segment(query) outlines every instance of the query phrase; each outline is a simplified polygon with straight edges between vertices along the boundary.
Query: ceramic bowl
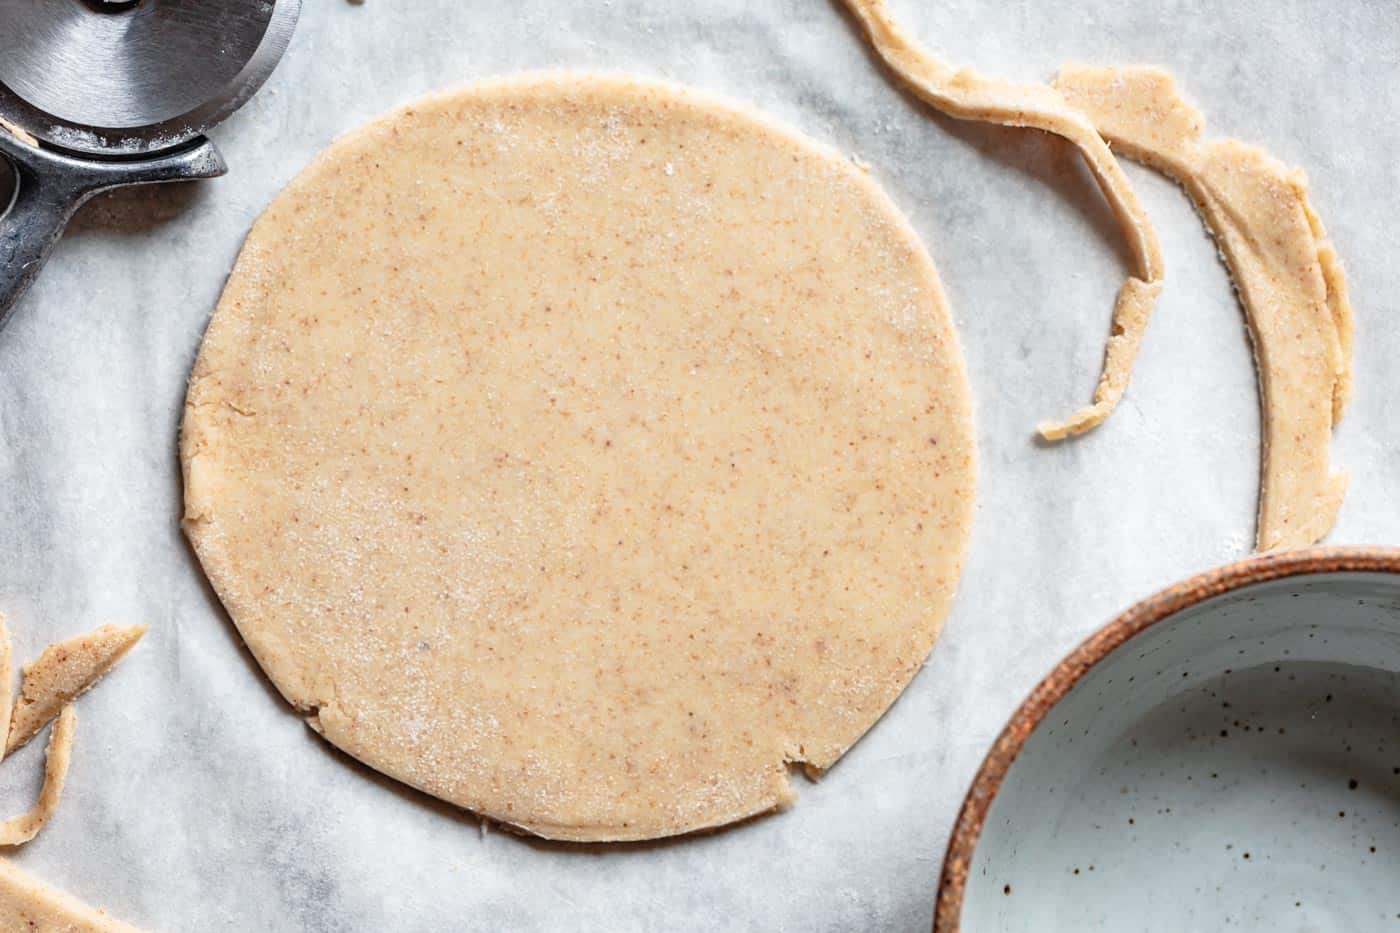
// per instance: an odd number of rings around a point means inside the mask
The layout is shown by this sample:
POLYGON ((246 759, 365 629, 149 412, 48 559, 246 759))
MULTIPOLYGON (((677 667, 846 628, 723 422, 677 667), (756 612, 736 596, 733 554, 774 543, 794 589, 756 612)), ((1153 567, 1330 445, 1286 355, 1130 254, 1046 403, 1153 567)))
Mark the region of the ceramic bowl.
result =
POLYGON ((1057 666, 1016 713, 986 758, 962 807, 944 863, 934 928, 937 933, 1050 933, 1054 931, 1323 930, 1400 929, 1400 549, 1325 548, 1261 556, 1208 572, 1150 597, 1112 621, 1057 666))

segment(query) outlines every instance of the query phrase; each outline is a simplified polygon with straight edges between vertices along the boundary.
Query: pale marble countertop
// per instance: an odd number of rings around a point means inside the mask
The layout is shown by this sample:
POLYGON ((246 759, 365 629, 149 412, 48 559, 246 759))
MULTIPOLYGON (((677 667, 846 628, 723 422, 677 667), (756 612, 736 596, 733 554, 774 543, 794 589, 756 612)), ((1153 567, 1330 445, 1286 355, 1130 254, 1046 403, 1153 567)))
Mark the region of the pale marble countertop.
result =
MULTIPOLYGON (((1088 400, 1125 257, 1112 222, 1070 149, 1037 134, 949 122, 910 101, 875 67, 845 16, 828 0, 520 0, 492 5, 441 0, 308 0, 288 55, 267 87, 214 135, 232 168, 227 178, 195 186, 117 193, 86 208, 0 340, 0 596, 24 658, 54 639, 108 621, 149 621, 151 633, 113 678, 83 700, 69 789, 53 823, 15 858, 25 868, 149 930, 923 930, 929 924, 942 848, 968 780, 1008 714, 1053 662, 1120 608, 1183 575, 1249 552, 1258 467, 1257 393, 1243 321, 1213 247, 1185 198, 1167 181, 1128 166, 1162 237, 1169 277, 1126 400, 1109 423, 1081 440, 1050 448, 1033 442, 1032 425, 1088 400), (478 821, 380 778, 317 741, 259 674, 212 595, 180 534, 176 435, 186 376, 203 329, 246 229, 272 195, 333 137, 414 95, 484 76, 552 66, 628 71, 673 79, 744 101, 865 161, 917 228, 941 267, 975 388, 980 460, 979 502, 970 558, 944 638, 903 698, 820 784, 800 780, 794 809, 704 837, 608 848, 552 845, 481 830, 478 821)), ((1260 144, 1311 175, 1315 202, 1347 265, 1357 318, 1356 397, 1335 439, 1334 458, 1352 481, 1332 542, 1400 542, 1400 459, 1393 400, 1400 395, 1400 266, 1392 224, 1400 202, 1400 17, 1392 0, 974 2, 894 0, 909 28, 953 60, 1009 77, 1048 78, 1062 62, 1157 63, 1171 68, 1217 132, 1260 144)), ((36 785, 41 742, 0 771, 7 810, 22 810, 36 785)))

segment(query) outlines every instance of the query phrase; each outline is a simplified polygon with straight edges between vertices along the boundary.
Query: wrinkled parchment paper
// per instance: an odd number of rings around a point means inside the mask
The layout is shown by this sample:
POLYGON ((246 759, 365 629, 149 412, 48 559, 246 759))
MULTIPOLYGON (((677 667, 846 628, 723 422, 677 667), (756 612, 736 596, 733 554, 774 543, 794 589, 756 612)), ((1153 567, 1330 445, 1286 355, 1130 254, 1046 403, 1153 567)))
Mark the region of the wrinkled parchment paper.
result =
MULTIPOLYGON (((86 208, 0 339, 0 597, 21 657, 102 622, 150 622, 151 632, 107 682, 83 699, 68 792, 53 823, 16 857, 22 867, 152 931, 927 930, 943 847, 966 785, 1005 718, 1058 657, 1128 603, 1190 572, 1245 555, 1252 539, 1259 467, 1256 385, 1243 320, 1212 246, 1184 196, 1164 180, 1127 165, 1162 238, 1168 278, 1124 403, 1101 429, 1054 447, 1035 443, 1033 426, 1088 399, 1125 260, 1110 216, 1069 147, 1042 135, 937 119, 886 80, 838 6, 823 0, 534 0, 489 4, 434 0, 308 0, 288 54, 267 87, 213 135, 232 166, 227 178, 191 186, 116 193, 86 208), (944 638, 902 700, 819 784, 799 779, 794 809, 700 838, 609 848, 543 844, 480 828, 476 820, 384 780, 326 747, 291 713, 256 669, 208 588, 178 530, 177 425, 192 355, 247 227, 275 192, 336 135, 417 94, 488 75, 558 66, 628 71, 685 82, 750 104, 865 161, 924 238, 944 277, 973 380, 979 429, 980 497, 970 558, 944 638)), ((950 59, 1010 78, 1047 78, 1065 61, 1167 65, 1217 133, 1260 144, 1311 175, 1314 200, 1348 268, 1357 318, 1356 396, 1335 441, 1335 458, 1352 480, 1332 542, 1400 542, 1400 452, 1393 413, 1400 394, 1400 271, 1392 216, 1400 209, 1399 20, 1390 2, 1298 0, 1025 3, 893 1, 902 23, 950 59)), ((42 741, 0 768, 0 800, 17 813, 37 788, 42 741)))

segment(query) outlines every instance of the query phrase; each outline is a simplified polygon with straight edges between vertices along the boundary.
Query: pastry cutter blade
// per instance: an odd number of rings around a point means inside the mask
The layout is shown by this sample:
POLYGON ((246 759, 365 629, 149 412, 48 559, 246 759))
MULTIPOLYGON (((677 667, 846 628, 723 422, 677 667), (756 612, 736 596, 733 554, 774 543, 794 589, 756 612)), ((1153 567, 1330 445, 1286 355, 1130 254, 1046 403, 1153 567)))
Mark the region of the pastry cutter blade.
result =
POLYGON ((76 209, 98 192, 124 186, 214 177, 226 173, 226 163, 204 133, 247 101, 272 71, 288 44, 302 0, 0 0, 0 157, 14 168, 15 184, 8 206, 0 201, 0 329, 6 324, 19 297, 29 287, 76 209))

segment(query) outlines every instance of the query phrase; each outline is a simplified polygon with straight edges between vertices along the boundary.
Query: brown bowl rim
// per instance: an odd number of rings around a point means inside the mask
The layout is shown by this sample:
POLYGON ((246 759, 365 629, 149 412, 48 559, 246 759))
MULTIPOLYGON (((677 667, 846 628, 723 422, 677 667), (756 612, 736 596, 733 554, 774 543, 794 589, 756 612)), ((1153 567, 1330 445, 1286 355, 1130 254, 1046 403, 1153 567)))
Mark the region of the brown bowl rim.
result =
POLYGON ((1093 633, 1050 671, 1016 710, 987 753, 965 797, 952 831, 941 870, 933 927, 934 933, 959 933, 964 896, 973 854, 989 809, 1021 747, 1052 707, 1094 666, 1119 646, 1152 626, 1203 601, 1251 585, 1294 576, 1352 572, 1400 573, 1400 548, 1372 546, 1328 546, 1268 553, 1245 558, 1189 577, 1138 602, 1093 633))

